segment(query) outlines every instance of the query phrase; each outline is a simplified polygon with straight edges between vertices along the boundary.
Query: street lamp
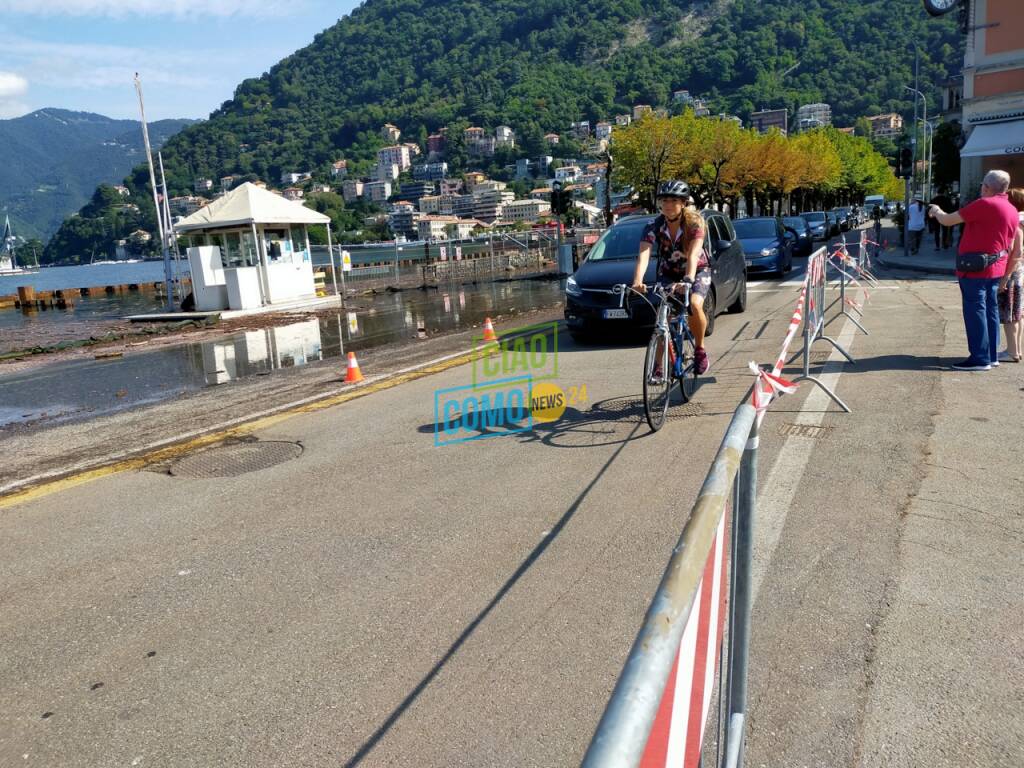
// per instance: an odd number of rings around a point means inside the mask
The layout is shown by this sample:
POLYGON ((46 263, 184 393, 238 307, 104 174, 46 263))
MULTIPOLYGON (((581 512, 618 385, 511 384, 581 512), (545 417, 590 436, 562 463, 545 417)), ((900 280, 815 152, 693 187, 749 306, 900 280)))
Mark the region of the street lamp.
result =
POLYGON ((912 141, 913 151, 912 178, 916 185, 916 171, 917 149, 916 145, 917 137, 917 130, 918 126, 916 120, 916 96, 920 96, 923 103, 923 120, 927 125, 927 100, 925 96, 920 90, 907 86, 903 88, 916 94, 915 99, 915 120, 913 142, 912 141))
POLYGON ((927 130, 927 147, 928 147, 925 178, 925 194, 924 198, 926 201, 931 199, 932 195, 933 164, 933 151, 935 124, 925 121, 923 124, 927 130))

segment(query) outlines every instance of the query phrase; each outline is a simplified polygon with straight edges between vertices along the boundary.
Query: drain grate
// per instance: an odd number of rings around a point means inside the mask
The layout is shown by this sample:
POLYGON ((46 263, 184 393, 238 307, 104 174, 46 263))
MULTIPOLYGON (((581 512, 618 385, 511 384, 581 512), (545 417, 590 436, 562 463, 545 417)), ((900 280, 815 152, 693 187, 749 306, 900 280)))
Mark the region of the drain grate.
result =
POLYGON ((669 412, 669 416, 684 417, 691 417, 703 415, 705 412, 705 406, 702 402, 692 401, 686 404, 678 405, 674 404, 670 406, 669 412))
POLYGON ((298 443, 284 441, 248 442, 228 443, 186 456, 172 463, 167 470, 170 475, 178 477, 199 478, 232 477, 269 468, 299 457, 304 448, 298 443))
POLYGON ((832 429, 832 427, 797 424, 784 424, 779 427, 779 434, 783 436, 795 436, 813 438, 821 438, 826 436, 832 429))
MULTIPOLYGON (((638 420, 644 419, 644 407, 642 397, 621 397, 605 400, 594 404, 591 409, 591 415, 597 419, 606 417, 611 418, 634 418, 638 420)), ((670 398, 670 403, 667 415, 668 419, 690 417, 703 415, 706 409, 703 403, 695 401, 680 405, 678 388, 673 388, 670 398)))

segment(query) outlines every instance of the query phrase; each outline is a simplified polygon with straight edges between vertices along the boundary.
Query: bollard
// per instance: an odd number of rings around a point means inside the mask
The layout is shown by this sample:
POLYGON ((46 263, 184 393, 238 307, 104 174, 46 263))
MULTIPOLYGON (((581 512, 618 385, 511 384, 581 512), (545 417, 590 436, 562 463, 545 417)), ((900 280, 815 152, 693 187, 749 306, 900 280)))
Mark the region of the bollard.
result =
POLYGON ((23 305, 32 303, 35 299, 35 290, 33 286, 19 286, 17 289, 19 302, 23 305))

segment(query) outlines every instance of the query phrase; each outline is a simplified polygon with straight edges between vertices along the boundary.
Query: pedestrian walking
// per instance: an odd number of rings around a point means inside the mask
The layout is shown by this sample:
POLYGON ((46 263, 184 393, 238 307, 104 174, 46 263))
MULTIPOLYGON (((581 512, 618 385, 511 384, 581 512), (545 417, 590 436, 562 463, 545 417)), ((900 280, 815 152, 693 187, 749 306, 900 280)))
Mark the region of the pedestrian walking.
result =
POLYGON ((1024 293, 1024 187, 1009 190, 1008 199, 1018 211, 1018 228, 1011 250, 1006 271, 1000 282, 998 290, 998 301, 1001 321, 1006 339, 1006 350, 999 353, 999 360, 1006 362, 1021 362, 1024 351, 1024 322, 1022 322, 1022 293, 1024 293))
POLYGON ((918 198, 914 198, 908 209, 908 214, 907 225, 910 237, 911 253, 916 255, 919 251, 926 225, 925 209, 922 201, 918 198))
POLYGON ((986 371, 998 364, 999 310, 997 300, 998 285, 1006 272, 1009 253, 1019 228, 1019 213, 1007 196, 1010 178, 1005 171, 993 170, 986 174, 981 186, 981 197, 956 212, 948 213, 933 205, 929 207, 929 215, 933 216, 944 226, 965 224, 957 255, 956 272, 962 296, 963 314, 969 352, 969 358, 953 365, 953 369, 964 371, 986 371))
MULTIPOLYGON (((935 218, 929 218, 929 226, 934 236, 935 251, 947 249, 951 247, 952 243, 952 228, 941 225, 935 218)), ((953 206, 952 202, 948 196, 944 194, 937 194, 929 203, 933 205, 937 205, 941 210, 953 210, 953 206)))

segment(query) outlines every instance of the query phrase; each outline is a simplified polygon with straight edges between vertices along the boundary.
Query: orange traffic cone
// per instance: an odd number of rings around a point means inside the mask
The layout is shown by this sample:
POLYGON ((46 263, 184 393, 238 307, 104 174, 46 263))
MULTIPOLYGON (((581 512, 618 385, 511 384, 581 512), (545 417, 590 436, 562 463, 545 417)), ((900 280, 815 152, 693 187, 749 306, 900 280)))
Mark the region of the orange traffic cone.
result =
POLYGON ((356 383, 364 380, 364 378, 362 374, 354 352, 347 353, 348 361, 345 383, 356 383))
POLYGON ((487 317, 484 322, 483 329, 483 340, 487 342, 495 342, 499 340, 495 332, 491 319, 487 317))

